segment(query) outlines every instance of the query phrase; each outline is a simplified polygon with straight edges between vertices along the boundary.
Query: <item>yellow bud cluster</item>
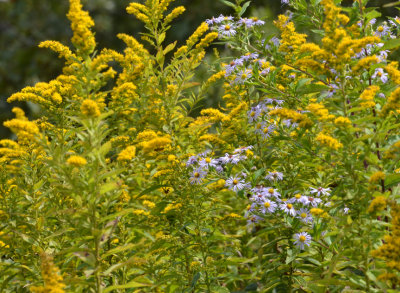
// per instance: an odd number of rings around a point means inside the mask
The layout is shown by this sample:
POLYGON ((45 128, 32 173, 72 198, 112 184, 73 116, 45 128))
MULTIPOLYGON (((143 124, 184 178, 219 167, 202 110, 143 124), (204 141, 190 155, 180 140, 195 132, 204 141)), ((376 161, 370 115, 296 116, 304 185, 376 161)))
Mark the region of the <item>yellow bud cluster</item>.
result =
POLYGON ((227 143, 224 140, 220 139, 218 135, 212 134, 206 134, 199 137, 199 141, 205 141, 219 145, 223 145, 227 143))
POLYGON ((143 45, 138 42, 135 38, 126 34, 121 33, 116 36, 123 41, 126 45, 140 56, 146 57, 144 56, 149 56, 149 52, 145 49, 143 45))
POLYGON ((98 106, 96 102, 92 100, 88 99, 85 99, 82 103, 80 109, 82 114, 89 117, 97 117, 100 115, 100 111, 98 106))
POLYGON ((85 55, 89 55, 94 51, 96 44, 95 40, 94 35, 91 31, 90 28, 94 26, 94 22, 87 12, 82 10, 82 5, 80 0, 70 0, 70 8, 67 16, 71 23, 71 28, 73 32, 73 36, 71 40, 74 45, 77 49, 78 54, 81 53, 85 55))
POLYGON ((221 112, 217 109, 211 108, 206 108, 208 109, 204 109, 200 112, 202 116, 207 116, 209 121, 212 122, 218 122, 223 120, 226 116, 225 114, 221 112))
POLYGON ((148 141, 143 142, 142 147, 143 145, 143 152, 148 154, 153 151, 158 152, 162 151, 168 146, 172 143, 171 139, 167 137, 157 137, 148 141))
MULTIPOLYGON (((392 207, 391 214, 392 218, 391 227, 391 234, 384 237, 384 243, 376 250, 372 251, 372 256, 374 257, 381 258, 385 260, 388 267, 400 271, 400 244, 399 246, 400 240, 400 206, 395 203, 392 207)), ((382 202, 379 207, 383 206, 382 202)))
POLYGON ((380 89, 379 86, 373 85, 364 90, 362 94, 360 96, 360 100, 362 101, 360 104, 360 106, 364 108, 368 108, 375 107, 375 103, 374 98, 376 94, 379 90, 380 89))
POLYGON ((44 281, 44 286, 40 286, 38 287, 32 286, 30 289, 32 293, 40 293, 49 292, 60 293, 64 293, 65 284, 63 282, 63 277, 59 274, 59 270, 54 264, 52 258, 44 253, 41 253, 41 269, 42 277, 44 281))
POLYGON ((72 59, 72 58, 76 58, 75 54, 73 54, 71 50, 66 46, 56 41, 44 41, 39 44, 39 48, 48 48, 57 53, 58 53, 60 58, 64 58, 68 61, 72 59))
POLYGON ((164 24, 168 24, 169 23, 173 20, 180 15, 185 12, 185 8, 183 6, 179 6, 175 8, 165 17, 164 22, 164 24))
POLYGON ((389 75, 392 81, 397 84, 400 84, 400 70, 398 70, 398 62, 392 62, 389 64, 384 68, 389 75))
POLYGON ((81 156, 73 155, 67 159, 67 164, 75 167, 79 167, 83 166, 87 164, 87 160, 81 156))
POLYGON ((117 160, 121 162, 126 161, 130 161, 135 157, 136 153, 136 147, 134 146, 128 146, 118 154, 117 160))
POLYGON ((385 173, 381 171, 378 171, 376 172, 370 176, 369 180, 369 184, 370 182, 371 184, 380 182, 380 181, 385 179, 385 173))
POLYGON ((209 28, 207 23, 203 22, 187 40, 186 42, 186 46, 189 48, 191 48, 209 28))
POLYGON ((325 121, 332 120, 336 117, 334 115, 330 114, 329 113, 328 109, 325 108, 324 105, 323 105, 319 103, 312 103, 307 106, 307 110, 308 110, 316 116, 317 116, 319 121, 325 121))
POLYGON ((305 115, 297 112, 297 111, 285 108, 280 108, 282 109, 276 109, 269 112, 269 115, 273 116, 275 115, 280 117, 281 118, 286 119, 290 119, 299 124, 300 127, 308 128, 312 126, 313 124, 311 120, 305 115))
POLYGON ((320 144, 328 147, 334 150, 337 150, 343 147, 343 146, 344 145, 334 138, 328 135, 321 133, 319 133, 316 138, 316 139, 320 144))
POLYGON ((341 117, 337 117, 334 121, 334 124, 340 127, 347 127, 351 125, 351 120, 349 118, 340 116, 341 117))
POLYGON ((375 55, 371 56, 369 56, 365 57, 358 61, 358 62, 355 66, 354 64, 353 71, 355 72, 361 70, 367 70, 374 64, 376 64, 380 62, 379 58, 375 55))
POLYGON ((370 213, 375 213, 381 211, 382 211, 386 208, 387 204, 387 201, 385 197, 383 196, 376 196, 371 202, 368 208, 367 212, 370 213))
POLYGON ((384 116, 394 110, 396 110, 400 108, 400 88, 398 88, 392 92, 388 99, 386 104, 383 107, 380 113, 381 116, 384 116))
POLYGON ((141 4, 134 2, 132 3, 130 3, 126 10, 130 14, 132 14, 138 19, 146 24, 150 24, 150 19, 148 16, 149 12, 150 13, 147 7, 141 4))

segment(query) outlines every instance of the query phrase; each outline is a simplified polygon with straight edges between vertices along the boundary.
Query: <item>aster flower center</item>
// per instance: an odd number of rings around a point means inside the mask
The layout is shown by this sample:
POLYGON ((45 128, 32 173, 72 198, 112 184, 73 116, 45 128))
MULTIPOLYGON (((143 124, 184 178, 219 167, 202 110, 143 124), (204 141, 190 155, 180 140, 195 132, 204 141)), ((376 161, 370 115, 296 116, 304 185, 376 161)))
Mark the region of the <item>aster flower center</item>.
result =
POLYGON ((224 29, 227 31, 228 31, 232 28, 228 25, 226 25, 224 29))
POLYGON ((199 172, 195 172, 194 175, 195 179, 196 178, 200 177, 200 173, 199 172))
POLYGON ((237 185, 238 184, 238 180, 236 179, 235 179, 231 182, 235 185, 237 185))
POLYGON ((255 112, 253 110, 250 114, 251 117, 254 117, 255 116, 255 112))
POLYGON ((377 74, 380 78, 382 76, 382 72, 378 71, 377 74))
POLYGON ((267 191, 271 194, 275 193, 274 192, 274 188, 273 190, 272 188, 267 191))
POLYGON ((308 197, 308 199, 310 202, 314 201, 314 198, 312 197, 308 197))
POLYGON ((264 205, 267 209, 268 208, 270 207, 270 203, 269 202, 265 202, 264 205))
POLYGON ((299 241, 301 242, 305 242, 306 241, 306 237, 302 235, 300 236, 299 237, 299 241))
POLYGON ((209 158, 207 158, 205 159, 206 163, 210 163, 211 161, 211 159, 209 158))
POLYGON ((301 198, 301 194, 296 194, 295 197, 296 199, 300 199, 301 198))
POLYGON ((291 204, 287 204, 287 208, 290 209, 294 208, 293 207, 293 205, 291 204))
POLYGON ((245 74, 244 72, 241 76, 242 79, 245 79, 247 76, 246 72, 245 74))
POLYGON ((377 30, 380 32, 383 32, 384 30, 383 26, 379 26, 377 30))
POLYGON ((301 212, 300 217, 304 219, 305 217, 306 219, 307 215, 306 213, 302 213, 301 212))

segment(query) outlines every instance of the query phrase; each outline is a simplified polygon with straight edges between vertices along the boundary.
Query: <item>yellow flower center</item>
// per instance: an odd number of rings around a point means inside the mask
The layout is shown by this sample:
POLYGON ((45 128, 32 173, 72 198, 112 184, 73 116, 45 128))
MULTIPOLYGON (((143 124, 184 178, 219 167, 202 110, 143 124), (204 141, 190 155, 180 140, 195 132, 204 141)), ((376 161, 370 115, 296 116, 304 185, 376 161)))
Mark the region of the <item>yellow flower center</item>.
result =
POLYGON ((296 199, 300 199, 301 198, 301 194, 296 194, 295 197, 296 199))
POLYGON ((243 73, 241 76, 242 79, 245 79, 247 76, 247 74, 243 73))
POLYGON ((194 176, 196 178, 200 177, 200 175, 197 171, 196 173, 195 171, 194 176))
POLYGON ((270 207, 270 203, 269 202, 265 202, 264 205, 267 209, 268 208, 270 207))
POLYGON ((236 179, 235 179, 231 182, 235 185, 237 185, 238 184, 238 180, 236 179))
POLYGON ((274 192, 274 189, 272 188, 267 191, 271 194, 275 193, 274 192))
POLYGON ((211 161, 211 159, 209 158, 207 158, 205 159, 206 163, 210 163, 211 161))
POLYGON ((382 73, 380 71, 376 74, 380 77, 382 76, 382 73))
POLYGON ((290 209, 294 208, 293 207, 293 205, 291 204, 287 204, 287 208, 290 209))
POLYGON ((251 117, 254 117, 255 116, 255 112, 253 110, 250 114, 251 117))
POLYGON ((269 129, 267 128, 268 127, 264 128, 263 132, 266 133, 268 133, 269 129))
POLYGON ((301 242, 305 242, 306 241, 306 237, 302 235, 299 237, 299 241, 301 242))
POLYGON ((306 213, 301 213, 300 215, 302 219, 303 217, 303 219, 307 217, 307 214, 306 213))
POLYGON ((377 30, 380 32, 383 32, 384 29, 383 26, 379 26, 377 30))
POLYGON ((226 31, 230 30, 230 26, 228 25, 226 25, 225 28, 226 31))

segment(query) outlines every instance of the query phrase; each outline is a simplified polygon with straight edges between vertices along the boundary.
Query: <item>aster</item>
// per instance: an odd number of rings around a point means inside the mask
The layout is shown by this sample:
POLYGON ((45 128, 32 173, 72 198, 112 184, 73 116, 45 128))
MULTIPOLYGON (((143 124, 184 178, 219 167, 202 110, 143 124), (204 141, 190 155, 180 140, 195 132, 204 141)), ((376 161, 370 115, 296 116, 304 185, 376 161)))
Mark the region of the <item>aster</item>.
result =
POLYGON ((230 178, 226 180, 226 182, 225 186, 234 191, 235 192, 239 191, 247 187, 248 187, 248 185, 245 181, 245 180, 236 175, 235 177, 230 177, 230 178))
POLYGON ((230 37, 236 35, 236 28, 234 24, 231 23, 229 24, 222 25, 218 27, 218 32, 220 36, 225 37, 230 37))
POLYGON ((197 158, 198 160, 197 156, 194 155, 194 156, 189 157, 189 158, 186 163, 186 167, 190 167, 189 166, 194 164, 197 163, 197 158))
POLYGON ((209 169, 207 168, 212 167, 214 167, 215 168, 218 164, 218 160, 207 157, 203 158, 199 160, 199 165, 203 168, 209 169))
POLYGON ((289 215, 294 216, 296 215, 296 210, 294 208, 293 204, 289 203, 284 203, 280 204, 280 209, 285 212, 285 213, 289 215))
POLYGON ((384 72, 383 68, 376 68, 374 74, 372 76, 373 79, 378 78, 383 82, 381 83, 386 83, 388 80, 388 74, 384 72))
POLYGON ((264 178, 271 181, 278 181, 283 180, 283 173, 276 171, 270 171, 272 172, 268 172, 267 176, 264 178))
POLYGON ((307 209, 302 208, 298 211, 297 212, 297 218, 299 219, 304 223, 309 223, 313 222, 313 218, 312 217, 307 209))
POLYGON ((260 211, 260 212, 264 214, 267 213, 274 213, 277 207, 277 204, 273 201, 269 199, 266 199, 262 205, 260 211))
POLYGON ((190 179, 190 183, 193 184, 199 184, 201 183, 203 178, 207 175, 207 172, 203 169, 201 167, 197 167, 199 168, 194 169, 192 175, 192 177, 190 179))
POLYGON ((248 119, 249 123, 251 123, 255 121, 256 121, 257 118, 261 115, 261 111, 260 107, 256 106, 257 107, 252 107, 250 111, 248 111, 248 119))
POLYGON ((324 188, 320 187, 316 188, 310 187, 310 193, 312 194, 316 193, 316 196, 320 197, 322 193, 322 195, 326 195, 329 196, 330 194, 329 192, 331 191, 330 188, 324 188))
POLYGON ((312 237, 306 232, 299 232, 301 233, 296 233, 294 236, 295 241, 294 242, 295 245, 302 250, 304 250, 305 245, 310 246, 312 237))
POLYGON ((233 154, 234 152, 234 154, 241 153, 245 152, 245 151, 253 149, 253 146, 249 145, 251 146, 244 147, 240 147, 234 150, 233 154))
POLYGON ((243 69, 245 70, 241 70, 237 75, 234 81, 234 83, 239 84, 244 84, 244 82, 248 80, 248 79, 252 77, 252 73, 251 70, 247 69, 243 69))
POLYGON ((304 196, 303 198, 302 196, 302 202, 303 204, 308 206, 309 205, 314 206, 312 207, 316 207, 323 201, 319 198, 309 197, 304 196))

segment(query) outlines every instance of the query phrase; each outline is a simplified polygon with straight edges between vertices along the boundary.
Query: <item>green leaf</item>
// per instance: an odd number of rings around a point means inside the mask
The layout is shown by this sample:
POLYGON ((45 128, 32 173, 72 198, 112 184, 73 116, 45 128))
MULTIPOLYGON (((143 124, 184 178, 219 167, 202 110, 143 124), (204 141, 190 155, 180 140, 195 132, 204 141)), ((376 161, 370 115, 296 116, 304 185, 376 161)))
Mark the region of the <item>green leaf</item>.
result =
POLYGON ((226 0, 218 0, 221 2, 226 5, 231 7, 236 10, 236 5, 235 4, 230 2, 226 0))
POLYGON ((385 42, 385 44, 382 48, 381 50, 392 50, 397 48, 400 47, 400 39, 396 38, 397 39, 392 39, 385 42))
POLYGON ((393 174, 386 176, 385 181, 385 187, 388 188, 389 188, 400 183, 400 174, 393 174))
POLYGON ((199 279, 201 275, 200 271, 199 273, 198 271, 194 276, 191 282, 191 288, 195 288, 196 284, 199 279))
POLYGON ((168 45, 167 46, 163 51, 164 56, 165 55, 169 52, 175 48, 177 42, 175 40, 175 42, 168 45))
POLYGON ((242 8, 239 14, 239 16, 242 16, 244 14, 251 2, 252 1, 249 1, 245 3, 242 8))
POLYGON ((120 289, 134 288, 147 287, 152 285, 150 284, 148 284, 140 283, 136 281, 131 281, 131 282, 121 285, 115 285, 108 287, 103 290, 103 293, 112 292, 113 290, 120 289))
POLYGON ((306 85, 301 88, 298 89, 298 93, 301 94, 307 94, 319 92, 329 90, 329 87, 325 85, 319 84, 314 84, 316 83, 312 84, 306 85))

